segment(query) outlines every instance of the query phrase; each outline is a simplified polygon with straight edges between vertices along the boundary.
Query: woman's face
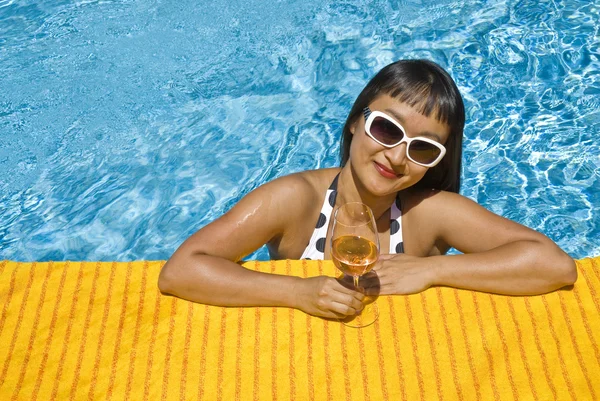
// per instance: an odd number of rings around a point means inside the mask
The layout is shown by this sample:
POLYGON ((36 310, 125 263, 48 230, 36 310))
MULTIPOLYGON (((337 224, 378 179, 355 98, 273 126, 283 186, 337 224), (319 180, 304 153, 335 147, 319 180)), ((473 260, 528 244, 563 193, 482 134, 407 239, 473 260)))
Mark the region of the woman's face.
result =
MULTIPOLYGON (((350 148, 349 163, 361 182, 373 195, 382 196, 397 192, 415 184, 424 176, 428 169, 411 161, 406 154, 406 142, 391 148, 386 148, 375 141, 365 133, 365 120, 362 115, 349 129, 353 136, 350 148)), ((381 111, 393 118, 404 128, 407 136, 411 138, 421 136, 434 140, 442 144, 446 143, 451 131, 449 125, 439 122, 433 115, 426 117, 410 106, 387 95, 381 95, 368 105, 371 111, 381 111)))

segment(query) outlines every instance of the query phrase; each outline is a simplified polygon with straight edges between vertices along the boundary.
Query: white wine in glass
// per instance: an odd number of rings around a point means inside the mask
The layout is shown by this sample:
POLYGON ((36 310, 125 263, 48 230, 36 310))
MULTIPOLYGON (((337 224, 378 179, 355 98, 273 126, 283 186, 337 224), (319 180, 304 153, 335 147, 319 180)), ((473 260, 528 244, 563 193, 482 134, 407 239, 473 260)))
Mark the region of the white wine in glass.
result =
MULTIPOLYGON (((359 202, 351 202, 341 206, 335 211, 333 225, 331 255, 335 266, 347 276, 352 276, 355 290, 363 292, 359 284, 360 277, 370 271, 377 261, 379 254, 379 242, 376 224, 372 211, 368 206, 359 202)), ((362 311, 355 316, 341 321, 349 327, 365 327, 375 322, 378 317, 378 309, 376 303, 366 303, 362 311)))

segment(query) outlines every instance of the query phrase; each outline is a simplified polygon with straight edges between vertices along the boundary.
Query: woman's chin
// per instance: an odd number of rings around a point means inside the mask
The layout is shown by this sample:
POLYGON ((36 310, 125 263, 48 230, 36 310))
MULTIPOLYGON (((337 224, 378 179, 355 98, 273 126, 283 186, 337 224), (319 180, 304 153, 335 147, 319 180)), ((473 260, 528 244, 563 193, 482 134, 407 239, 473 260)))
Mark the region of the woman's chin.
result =
POLYGON ((394 182, 390 182, 390 180, 371 179, 365 187, 369 193, 376 197, 385 197, 390 195, 395 194, 400 190, 404 188, 399 179, 394 182))
POLYGON ((371 178, 367 185, 365 186, 372 195, 379 197, 384 197, 389 195, 398 193, 399 192, 415 185, 422 177, 415 178, 409 176, 399 175, 393 180, 376 177, 371 178))

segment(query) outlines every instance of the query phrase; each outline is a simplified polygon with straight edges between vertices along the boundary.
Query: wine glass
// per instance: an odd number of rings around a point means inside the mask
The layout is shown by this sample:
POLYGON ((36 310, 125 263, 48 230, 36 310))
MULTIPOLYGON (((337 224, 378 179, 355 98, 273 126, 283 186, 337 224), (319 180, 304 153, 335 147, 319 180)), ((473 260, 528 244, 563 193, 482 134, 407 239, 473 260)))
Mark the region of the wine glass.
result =
MULTIPOLYGON (((339 207, 334 214, 331 242, 331 256, 336 267, 347 276, 352 276, 354 289, 364 293, 364 289, 359 286, 359 278, 373 268, 379 256, 379 241, 377 229, 372 211, 369 206, 359 202, 350 202, 339 207)), ((376 321, 378 317, 378 309, 375 302, 365 304, 363 310, 356 315, 341 321, 347 326, 360 328, 368 326, 376 321)))

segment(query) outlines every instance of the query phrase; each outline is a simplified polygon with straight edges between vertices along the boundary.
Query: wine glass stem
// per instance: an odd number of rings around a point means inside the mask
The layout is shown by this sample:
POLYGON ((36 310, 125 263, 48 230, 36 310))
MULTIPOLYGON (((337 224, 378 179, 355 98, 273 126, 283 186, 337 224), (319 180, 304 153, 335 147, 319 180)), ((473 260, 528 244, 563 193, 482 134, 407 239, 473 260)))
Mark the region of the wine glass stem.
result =
POLYGON ((359 276, 353 276, 354 285, 358 290, 359 286, 359 276))

